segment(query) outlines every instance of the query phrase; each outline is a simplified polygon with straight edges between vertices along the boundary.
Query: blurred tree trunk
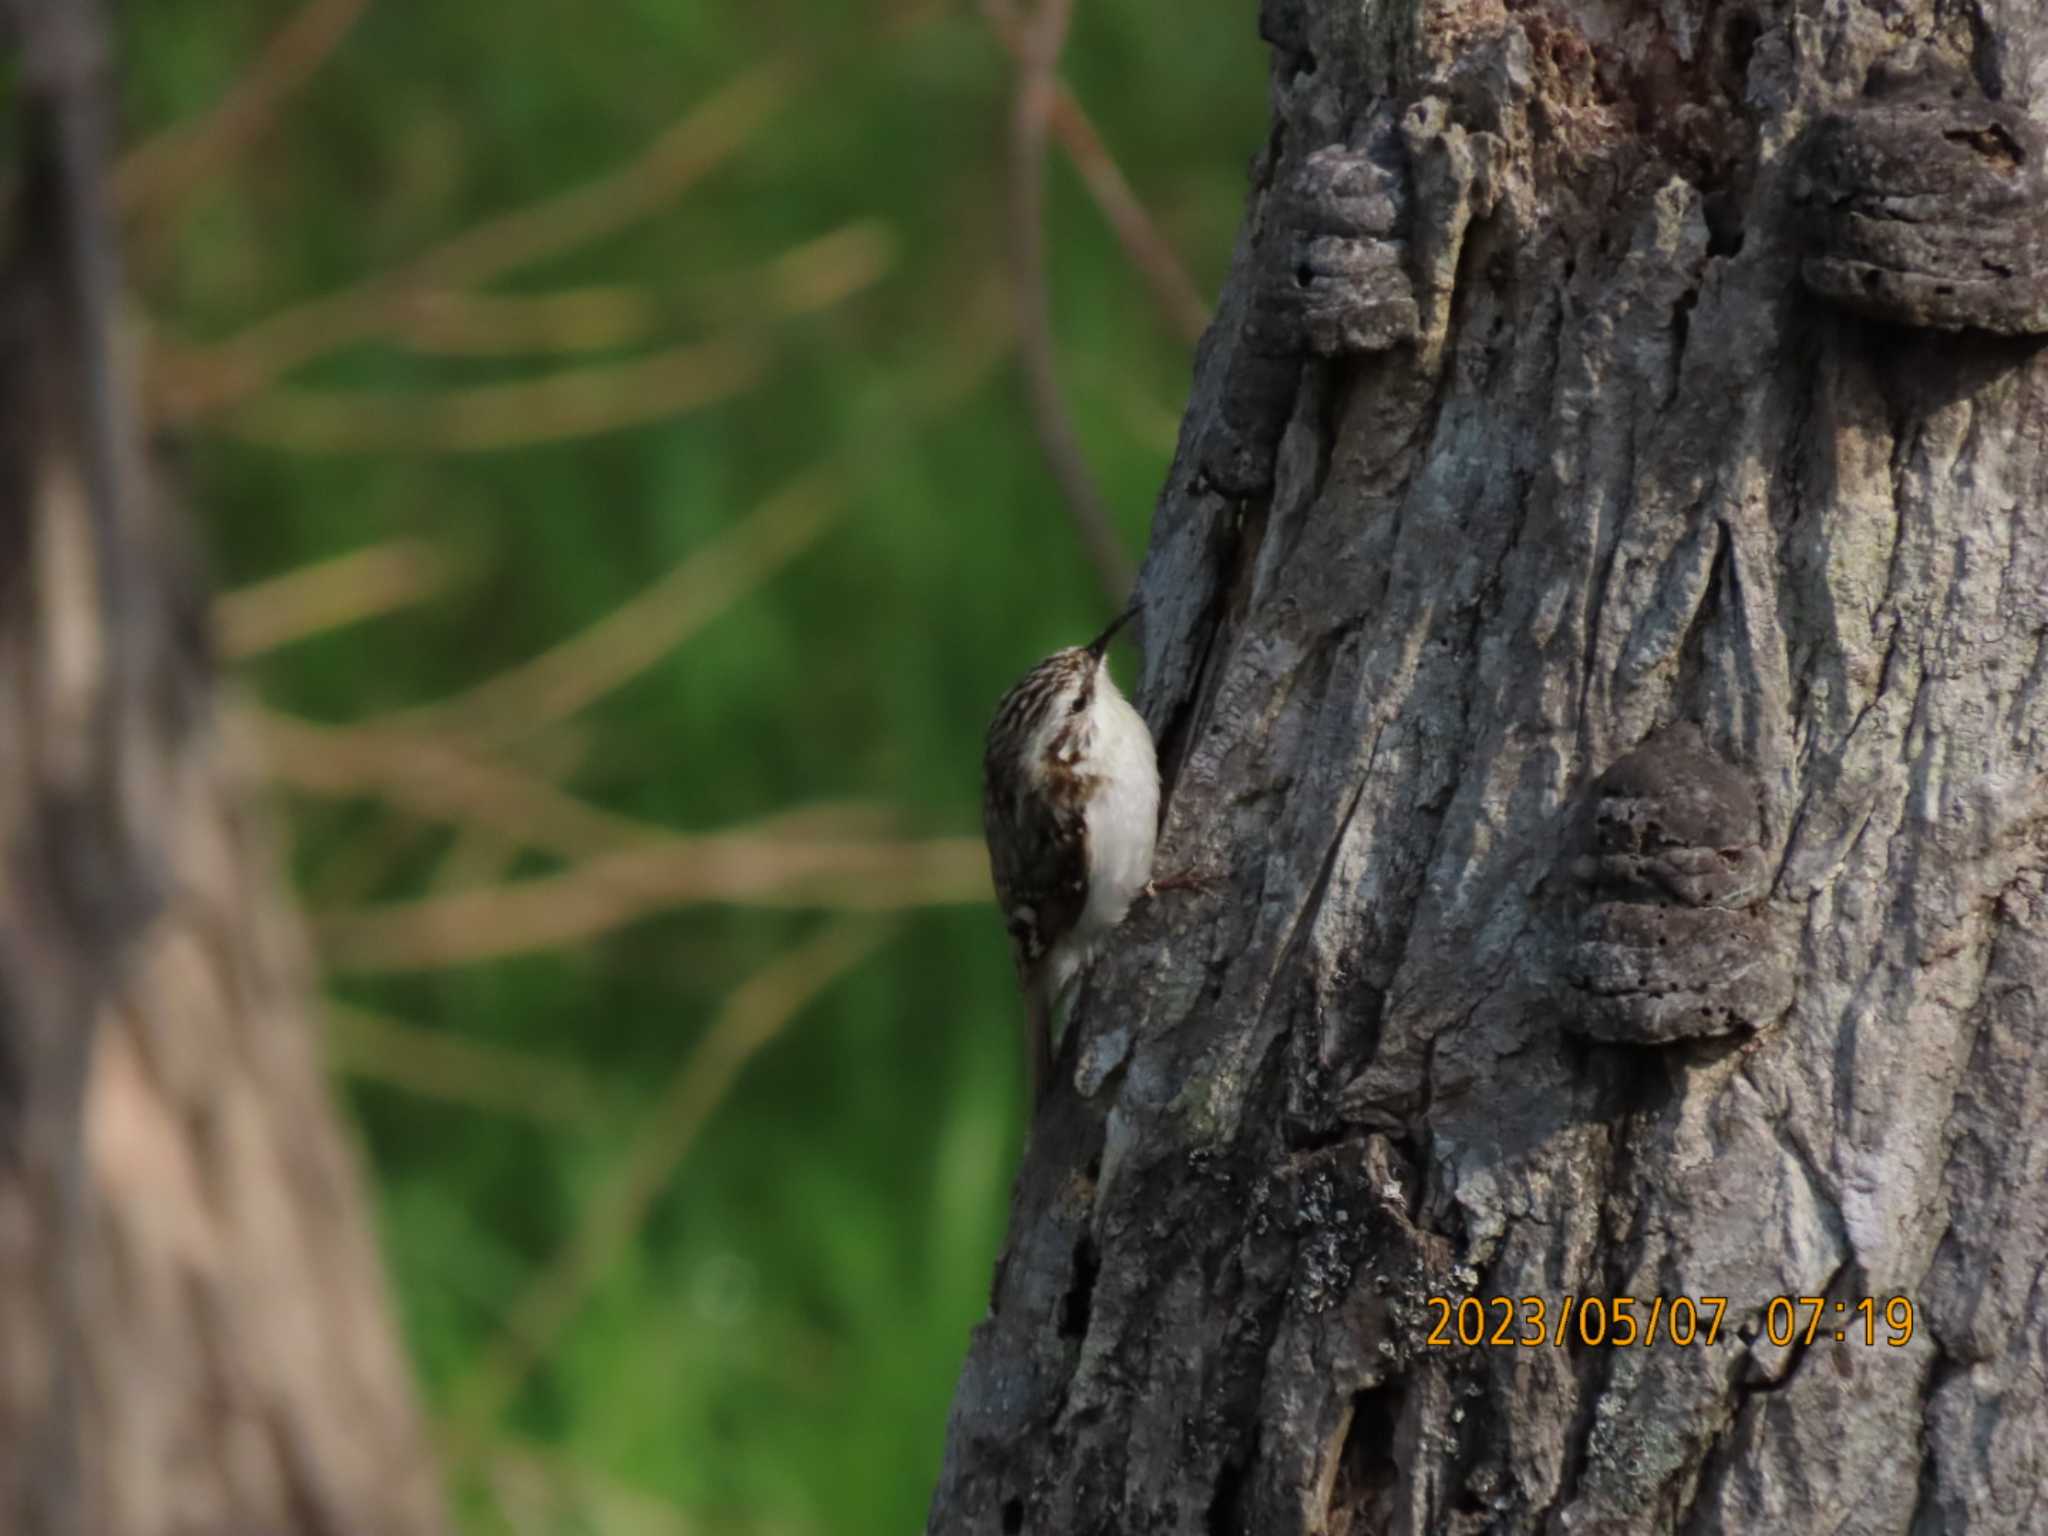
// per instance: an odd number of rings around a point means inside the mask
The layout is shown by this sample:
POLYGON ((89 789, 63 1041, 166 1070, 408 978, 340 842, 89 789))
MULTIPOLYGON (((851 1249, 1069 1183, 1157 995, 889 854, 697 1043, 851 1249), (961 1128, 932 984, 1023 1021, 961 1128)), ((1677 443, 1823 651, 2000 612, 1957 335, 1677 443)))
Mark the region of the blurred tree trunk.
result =
POLYGON ((102 197, 108 90, 100 19, 84 4, 12 0, 8 43, 16 58, 7 262, 0 276, 0 774, 0 1459, 0 1528, 26 1536, 372 1532, 400 1536, 439 1529, 438 1496, 406 1370, 395 1341, 357 1174, 324 1090, 306 1010, 312 987, 299 935, 252 811, 259 793, 214 712, 202 588, 171 509, 152 491, 116 342, 117 267, 102 197))
POLYGON ((2001 0, 1266 1, 1276 119, 1141 577, 1148 627, 1143 698, 1169 778, 1160 868, 1205 872, 1208 888, 1142 906, 1087 986, 1017 1186, 1010 1240, 957 1390, 933 1532, 2034 1533, 2048 1527, 2048 367, 2041 151, 2048 12, 2001 0), (1431 1344, 1443 1311, 1464 1296, 1483 1304, 1485 1345, 1431 1344), (1881 1309, 1910 1300, 1910 1339, 1881 1309))

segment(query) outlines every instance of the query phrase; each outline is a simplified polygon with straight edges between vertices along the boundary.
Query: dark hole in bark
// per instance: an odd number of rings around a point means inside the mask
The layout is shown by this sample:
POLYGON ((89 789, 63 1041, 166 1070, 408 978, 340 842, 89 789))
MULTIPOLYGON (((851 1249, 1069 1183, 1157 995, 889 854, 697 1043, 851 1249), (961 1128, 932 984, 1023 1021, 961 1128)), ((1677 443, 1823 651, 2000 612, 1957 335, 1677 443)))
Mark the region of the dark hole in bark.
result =
POLYGON ((1747 73, 1762 27, 1757 17, 1746 11, 1738 11, 1727 18, 1722 31, 1723 87, 1731 97, 1739 101, 1743 95, 1747 73))
POLYGON ((1058 1327, 1061 1337, 1078 1338, 1085 1336, 1088 1325, 1093 1289, 1100 1267, 1100 1256, 1092 1235, 1084 1233, 1075 1245, 1073 1276, 1068 1289, 1061 1299, 1058 1311, 1058 1327))
POLYGON ((1683 356, 1689 334, 1690 316, 1698 301, 1699 293, 1697 288, 1689 288, 1681 297, 1675 308, 1673 317, 1674 353, 1679 357, 1683 356))
POLYGON ((1703 214, 1708 227, 1708 255, 1731 259, 1742 251, 1745 235, 1742 208, 1737 198, 1729 194, 1719 194, 1706 198, 1703 205, 1703 214))
POLYGON ((1004 1502, 1001 1511, 1002 1529, 1006 1536, 1017 1536, 1022 1531, 1024 1516, 1024 1508, 1022 1499, 1014 1497, 1004 1502))
POLYGON ((1392 1138, 1391 1146, 1401 1159, 1404 1165, 1402 1171, 1405 1179, 1412 1184, 1414 1171, 1424 1166, 1425 1160, 1422 1141, 1415 1135, 1405 1135, 1392 1138))
POLYGON ((1401 1478, 1394 1445, 1402 1413, 1404 1393, 1398 1385, 1390 1384, 1354 1394, 1350 1421, 1333 1485, 1327 1526, 1330 1531, 1373 1532, 1391 1528, 1394 1515, 1394 1498, 1401 1478))
POLYGON ((1251 1457, 1226 1459, 1218 1473, 1212 1498, 1206 1514, 1205 1527, 1208 1536, 1251 1536, 1245 1504, 1248 1467, 1251 1457))

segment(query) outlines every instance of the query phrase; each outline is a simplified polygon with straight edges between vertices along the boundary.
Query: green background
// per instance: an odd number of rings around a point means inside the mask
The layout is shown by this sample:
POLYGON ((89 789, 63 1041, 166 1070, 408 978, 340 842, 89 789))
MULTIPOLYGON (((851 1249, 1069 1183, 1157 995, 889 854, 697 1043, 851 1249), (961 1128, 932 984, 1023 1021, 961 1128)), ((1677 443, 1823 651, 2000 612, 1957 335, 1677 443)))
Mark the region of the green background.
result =
MULTIPOLYGON (((1029 425, 1008 326, 1004 144, 1012 66, 973 5, 860 0, 381 2, 274 113, 182 191, 129 216, 129 264, 155 366, 408 261, 478 223, 609 177, 735 79, 779 65, 772 107, 705 176, 635 221, 465 289, 503 296, 593 290, 637 318, 594 350, 465 356, 407 328, 340 339, 230 408, 190 413, 158 377, 156 414, 224 590, 396 539, 426 541, 451 574, 429 597, 237 663, 241 692, 291 717, 356 728, 457 693, 578 634, 809 471, 843 492, 843 509, 813 544, 719 606, 708 623, 568 722, 491 752, 585 802, 673 832, 712 832, 818 804, 884 806, 890 838, 976 835, 980 735, 996 696, 1030 661, 1097 628, 1111 610, 1064 517, 1029 425), (758 373, 704 407, 597 434, 456 452, 429 440, 316 451, 264 440, 265 409, 310 395, 416 402, 714 339, 758 373), (811 308, 786 297, 804 272, 854 290, 811 308)), ((985 1301, 1022 1127, 1018 1009, 998 924, 987 905, 924 906, 874 928, 830 910, 657 903, 591 939, 492 961, 333 975, 329 994, 376 1027, 337 1052, 337 1082, 367 1150, 397 1302, 467 1531, 895 1532, 921 1528, 958 1361, 985 1301), (677 1086, 742 984, 806 943, 874 945, 684 1112, 697 1135, 678 1136, 677 1086), (508 1338, 580 1240, 591 1246, 525 1367, 490 1385, 508 1338), (432 1080, 435 1044, 473 1048, 432 1080)), ((1081 0, 1062 73, 1205 298, 1223 275, 1264 118, 1265 67, 1252 0, 1081 0)), ((1056 148, 1049 159, 1050 276, 1061 376, 1091 464, 1136 560, 1176 430, 1192 356, 1056 148)), ((315 914, 557 873, 576 862, 382 794, 322 795, 280 789, 300 897, 315 914)), ((126 143, 203 118, 249 79, 297 4, 160 0, 123 9, 126 143)))

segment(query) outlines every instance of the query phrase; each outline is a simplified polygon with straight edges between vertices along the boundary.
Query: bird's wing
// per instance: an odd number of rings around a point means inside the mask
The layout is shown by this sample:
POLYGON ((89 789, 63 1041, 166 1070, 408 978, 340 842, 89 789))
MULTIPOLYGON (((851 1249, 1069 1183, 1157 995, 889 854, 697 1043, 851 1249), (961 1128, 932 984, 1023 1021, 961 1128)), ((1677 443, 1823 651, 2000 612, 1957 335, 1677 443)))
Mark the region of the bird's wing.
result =
POLYGON ((1020 971, 1036 969, 1052 945, 1075 927, 1087 900, 1087 831, 1080 796, 1034 790, 1009 775, 997 773, 988 777, 984 799, 984 820, 997 898, 1013 941, 1020 971))

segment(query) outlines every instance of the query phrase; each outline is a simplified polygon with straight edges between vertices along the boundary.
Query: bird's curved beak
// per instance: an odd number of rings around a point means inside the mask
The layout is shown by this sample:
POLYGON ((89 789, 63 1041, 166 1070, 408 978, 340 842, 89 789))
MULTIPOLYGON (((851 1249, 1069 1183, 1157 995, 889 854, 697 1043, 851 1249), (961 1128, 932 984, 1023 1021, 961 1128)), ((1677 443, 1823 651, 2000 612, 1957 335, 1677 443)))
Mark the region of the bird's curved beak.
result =
POLYGON ((1085 647, 1087 653, 1099 661, 1104 656, 1113 637, 1132 619, 1140 612, 1141 601, 1134 597, 1128 607, 1099 635, 1085 647))

